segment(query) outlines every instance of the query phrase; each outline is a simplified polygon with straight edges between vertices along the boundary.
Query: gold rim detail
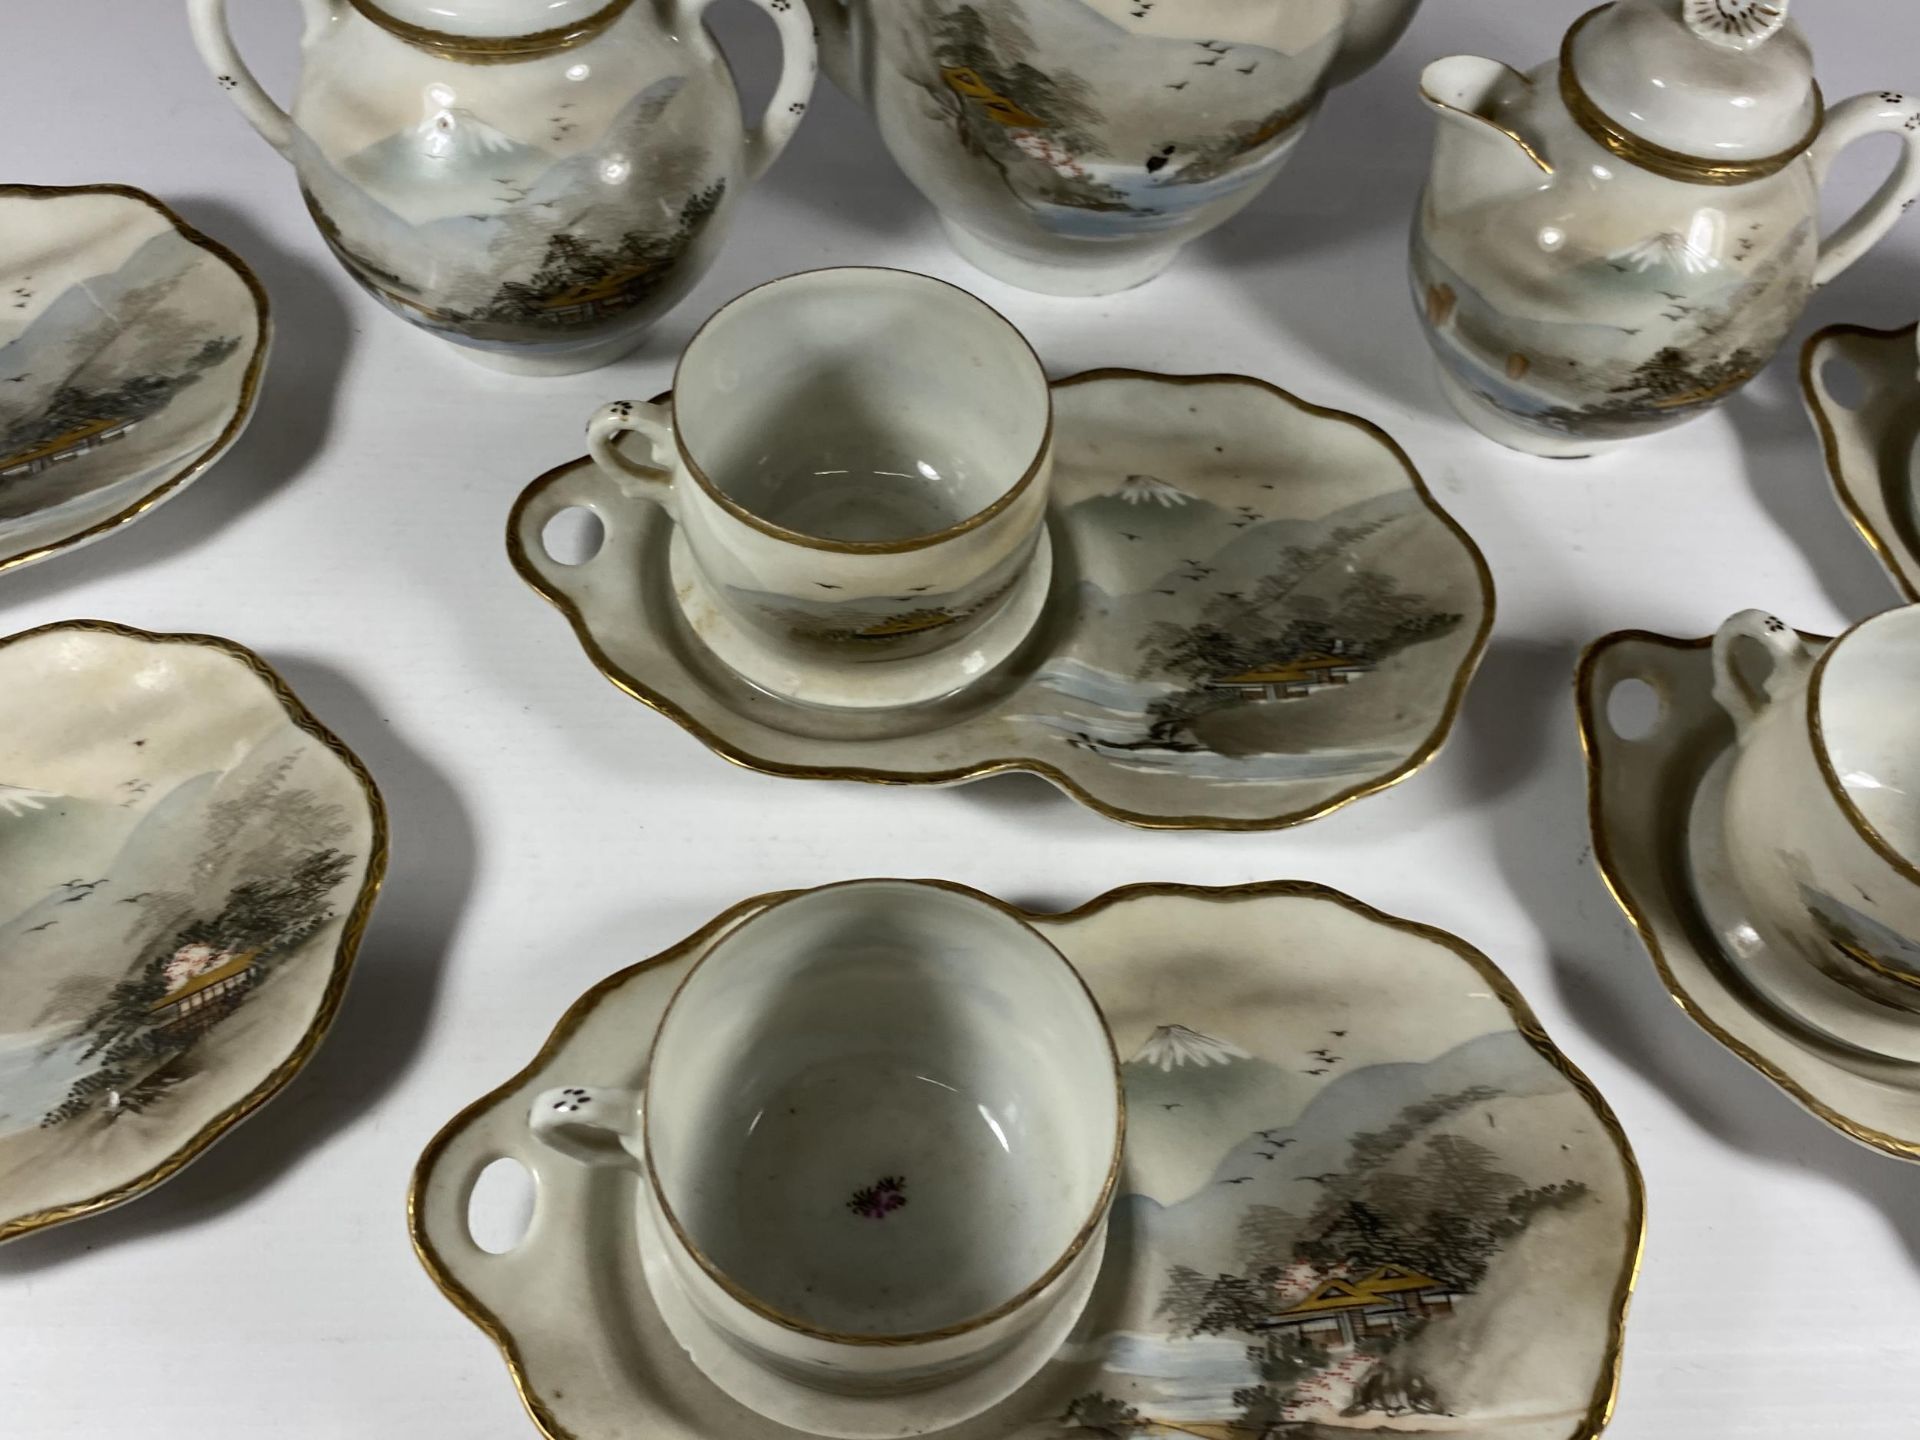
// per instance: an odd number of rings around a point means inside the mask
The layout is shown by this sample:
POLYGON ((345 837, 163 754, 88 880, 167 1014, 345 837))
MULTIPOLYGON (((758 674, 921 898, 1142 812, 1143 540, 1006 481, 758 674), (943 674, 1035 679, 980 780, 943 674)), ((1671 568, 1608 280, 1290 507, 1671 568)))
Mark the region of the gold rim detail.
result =
POLYGON ((515 36, 482 37, 466 36, 419 26, 390 15, 374 0, 349 0, 355 11, 370 22, 411 45, 455 61, 472 64, 506 63, 570 49, 599 35, 628 9, 633 0, 611 0, 603 9, 572 24, 515 36))
POLYGON ((263 285, 247 264, 231 250, 194 228, 157 198, 133 187, 111 184, 62 187, 3 183, 0 187, 0 200, 11 198, 48 199, 89 194, 112 195, 141 203, 158 213, 184 240, 210 253, 233 271, 251 293, 256 315, 255 345, 243 376, 234 413, 215 440, 204 450, 122 510, 67 537, 12 556, 0 556, 0 574, 35 563, 61 551, 81 546, 141 517, 176 493, 222 457, 236 440, 251 418, 272 336, 269 300, 263 285))
POLYGON ((100 633, 152 645, 177 645, 216 651, 240 663, 256 677, 279 704, 289 722, 313 738, 341 762, 357 782, 367 802, 371 835, 362 882, 335 949, 332 973, 311 1019, 292 1051, 243 1097, 211 1119, 163 1161, 135 1178, 95 1196, 0 1221, 0 1242, 109 1209, 139 1196, 175 1175, 228 1131, 276 1095, 313 1056, 335 1019, 386 871, 390 854, 388 821, 384 801, 370 773, 356 755, 309 711, 275 670, 257 653, 223 637, 190 633, 157 633, 103 620, 85 619, 50 623, 0 639, 0 649, 56 632, 100 633))
MULTIPOLYGON (((1883 330, 1851 324, 1838 324, 1820 330, 1808 340, 1801 351, 1800 380, 1803 398, 1820 438, 1830 483, 1838 502, 1859 534, 1876 555, 1893 584, 1908 603, 1920 602, 1920 590, 1895 557, 1892 543, 1877 530, 1843 482, 1838 432, 1831 418, 1815 370, 1824 348, 1851 339, 1885 342, 1904 341, 1911 345, 1920 325, 1910 325, 1898 330, 1883 330)), ((1884 494, 1888 492, 1883 473, 1874 477, 1884 494)))
MULTIPOLYGON (((1103 1009, 1079 970, 1048 938, 1033 929, 1029 914, 991 895, 955 882, 928 879, 908 880, 881 878, 840 882, 791 893, 773 900, 741 924, 741 929, 788 903, 816 895, 857 886, 902 884, 935 889, 980 902, 1015 921, 1044 945, 1075 979, 1098 1020, 1105 1037, 1117 1102, 1116 1124, 1108 1170, 1087 1217, 1063 1253, 1038 1278, 1010 1299, 982 1314, 929 1331, 894 1335, 860 1334, 823 1330, 770 1306, 739 1285, 701 1249, 681 1223, 661 1185, 653 1159, 650 1125, 642 1118, 645 1177, 674 1236, 711 1279, 733 1299, 766 1320, 797 1333, 838 1344, 883 1348, 922 1344, 973 1332, 1009 1315, 1040 1295, 1069 1268, 1104 1225, 1122 1167, 1126 1129, 1126 1104, 1121 1066, 1103 1009)), ((662 1012, 656 1036, 693 977, 715 951, 710 947, 683 976, 662 1012)), ((640 1088, 643 1094, 651 1085, 653 1053, 650 1049, 640 1088)))
MULTIPOLYGON (((1607 838, 1603 794, 1603 768, 1599 753, 1600 721, 1594 710, 1593 681, 1600 661, 1619 643, 1639 642, 1681 650, 1710 650, 1713 637, 1686 640, 1635 628, 1607 634, 1585 648, 1575 674, 1575 706, 1587 776, 1589 831, 1596 864, 1607 890, 1637 931, 1663 986, 1684 1014, 1728 1050, 1752 1067, 1812 1114, 1851 1140, 1902 1160, 1920 1160, 1920 1140, 1909 1140, 1858 1123, 1818 1098, 1778 1066, 1725 1029, 1704 1010, 1676 976, 1645 909, 1635 901, 1622 877, 1607 838)), ((1826 637, 1803 635, 1803 639, 1820 644, 1826 637)))
POLYGON ((1014 334, 1032 360, 1041 384, 1049 388, 1046 422, 1034 456, 1018 479, 984 508, 937 532, 898 541, 838 541, 815 536, 775 524, 739 503, 710 478, 688 449, 677 421, 672 428, 676 450, 684 467, 709 498, 733 518, 774 539, 818 551, 854 555, 904 554, 926 549, 975 530, 1008 509, 1032 484, 1052 454, 1054 423, 1051 389, 1042 363, 1023 333, 997 309, 961 287, 933 277, 892 267, 864 266, 801 272, 767 281, 733 298, 707 318, 688 341, 675 365, 674 385, 677 389, 687 355, 723 313, 761 291, 808 276, 856 271, 889 276, 904 276, 950 289, 977 304, 1014 334))
POLYGON ((1606 4, 1589 11, 1573 24, 1563 39, 1559 64, 1559 87, 1562 100, 1575 121, 1588 136, 1619 159, 1667 179, 1716 186, 1743 185, 1778 175, 1816 143, 1825 125, 1825 105, 1817 82, 1812 88, 1814 115, 1809 130, 1794 146, 1779 154, 1747 160, 1716 160, 1689 154, 1656 144, 1632 132, 1601 109, 1586 92, 1577 75, 1574 63, 1574 43, 1587 24, 1612 5, 1606 4))
MULTIPOLYGON (((1420 90, 1422 98, 1432 105, 1485 126, 1513 142, 1544 175, 1551 176, 1555 173, 1553 165, 1524 137, 1517 132, 1476 111, 1463 109, 1433 95, 1423 84, 1420 90)), ((1509 65, 1502 64, 1500 68, 1531 90, 1535 83, 1532 77, 1509 65)))
MULTIPOLYGON (((1806 714, 1814 757, 1823 781, 1831 796, 1860 839, 1906 883, 1920 888, 1920 867, 1890 844, 1852 799, 1833 764, 1827 745, 1821 712, 1822 687, 1830 659, 1846 639, 1893 611, 1889 611, 1860 622, 1831 643, 1814 662, 1806 691, 1806 714)), ((1920 988, 1920 976, 1900 976, 1907 983, 1920 988)))
POLYGON ((1232 374, 1171 375, 1128 368, 1100 368, 1053 381, 1053 390, 1106 380, 1127 379, 1186 386, 1225 384, 1253 386, 1268 392, 1308 415, 1352 425, 1382 444, 1401 466, 1428 513, 1451 532, 1469 556, 1479 583, 1483 611, 1479 629, 1457 668, 1440 715, 1430 733, 1399 766, 1317 803, 1274 816, 1245 819, 1203 815, 1168 816, 1129 809, 1103 800, 1052 763, 1033 757, 998 757, 942 770, 878 770, 864 767, 795 765, 767 758, 728 741, 657 690, 617 665, 596 640, 581 608, 543 578, 519 539, 523 515, 551 485, 589 460, 582 458, 557 467, 534 480, 515 502, 507 519, 506 547, 513 567, 527 585, 564 615, 591 662, 616 688, 680 726, 727 762, 755 772, 789 779, 849 781, 894 786, 948 785, 1017 771, 1041 776, 1092 811, 1118 822, 1149 830, 1273 831, 1307 823, 1393 787, 1419 771, 1439 752, 1451 732, 1488 643, 1495 622, 1496 596, 1492 573, 1477 543, 1437 500, 1403 448, 1385 431, 1367 419, 1311 403, 1256 377, 1232 374))
MULTIPOLYGON (((1371 923, 1439 945, 1467 964, 1505 1006, 1519 1035, 1587 1101, 1613 1142, 1626 1180, 1628 1252, 1611 1297, 1607 1346, 1586 1414, 1567 1440, 1594 1440, 1611 1420, 1618 1396, 1626 1320, 1644 1256, 1646 1204, 1645 1181, 1631 1144, 1614 1111, 1583 1071, 1554 1044, 1513 982, 1487 955, 1457 936, 1433 926, 1391 915, 1330 887, 1307 881, 1266 881, 1217 888, 1178 883, 1138 883, 1109 891, 1073 909, 1055 913, 1029 911, 994 899, 995 904, 1030 924, 1062 924, 1090 918, 1116 905, 1143 898, 1189 898, 1219 903, 1268 898, 1305 898, 1329 902, 1371 923)), ((461 1110, 428 1143, 413 1171, 406 1206, 414 1254, 449 1302, 490 1338, 500 1351, 525 1410, 547 1440, 581 1440, 562 1425, 549 1403, 535 1391, 517 1340, 505 1324, 455 1278, 426 1233, 422 1206, 424 1191, 447 1148, 472 1122, 522 1091, 555 1056, 605 998, 635 976, 698 951, 744 917, 809 891, 775 891, 741 901, 680 943, 596 983, 567 1010, 533 1059, 511 1079, 461 1110)), ((962 890, 948 881, 921 882, 962 890)))

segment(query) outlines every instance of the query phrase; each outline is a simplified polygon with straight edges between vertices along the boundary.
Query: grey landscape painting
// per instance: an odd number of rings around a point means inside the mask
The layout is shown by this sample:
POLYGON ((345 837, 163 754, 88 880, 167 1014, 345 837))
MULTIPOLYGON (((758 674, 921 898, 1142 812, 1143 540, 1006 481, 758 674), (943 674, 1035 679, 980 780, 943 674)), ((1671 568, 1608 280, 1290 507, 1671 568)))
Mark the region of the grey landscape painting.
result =
POLYGON ((305 134, 296 134, 296 157, 310 210, 339 259, 375 297, 412 322, 480 348, 568 342, 588 333, 649 321, 678 300, 699 276, 702 241, 728 196, 727 176, 712 158, 698 99, 683 76, 668 76, 645 88, 624 107, 595 146, 567 156, 511 137, 478 115, 457 107, 429 113, 419 127, 386 138, 351 155, 330 158, 305 134))
POLYGON ((237 391, 258 326, 239 281, 206 251, 167 229, 148 240, 113 272, 58 280, 25 274, 10 278, 11 295, 0 300, 0 328, 8 307, 33 310, 32 319, 0 345, 0 536, 10 523, 85 507, 107 489, 135 493, 215 443, 238 406, 237 391), (45 286, 58 290, 41 309, 45 286))

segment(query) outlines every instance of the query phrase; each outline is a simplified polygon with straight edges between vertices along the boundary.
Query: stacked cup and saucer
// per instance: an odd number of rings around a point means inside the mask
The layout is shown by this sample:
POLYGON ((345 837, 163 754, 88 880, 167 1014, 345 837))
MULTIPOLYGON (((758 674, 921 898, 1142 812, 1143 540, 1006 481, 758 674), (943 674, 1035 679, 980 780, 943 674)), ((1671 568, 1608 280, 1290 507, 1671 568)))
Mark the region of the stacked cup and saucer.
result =
POLYGON ((941 785, 1015 769, 1038 773, 1111 818, 1159 828, 1267 828, 1299 822, 1389 786, 1431 758, 1447 735, 1491 629, 1495 599, 1487 564, 1388 436, 1363 420, 1309 404, 1252 377, 1101 370, 1052 382, 1021 332, 972 294, 930 277, 884 268, 837 268, 784 276, 723 305, 687 343, 668 396, 606 405, 588 426, 590 456, 548 471, 521 494, 508 523, 508 553, 525 580, 567 615, 582 646, 605 676, 739 765, 789 777, 941 785), (555 545, 570 523, 591 534, 593 546, 555 545))
POLYGON ((1890 1154, 1920 1160, 1920 729, 1913 720, 1920 697, 1920 606, 1871 617, 1835 640, 1806 636, 1758 609, 1734 615, 1710 641, 1680 641, 1635 632, 1611 636, 1591 648, 1581 670, 1581 712, 1588 748, 1596 854, 1617 896, 1643 931, 1670 990, 1710 1031, 1840 1131, 1890 1154), (1629 681, 1650 685, 1658 714, 1624 719, 1618 696, 1629 681))
POLYGON ((947 882, 875 879, 747 899, 678 945, 599 982, 568 1011, 531 1065, 451 1120, 421 1156, 408 1206, 415 1248, 433 1279, 499 1346, 532 1418, 550 1440, 789 1440, 816 1434, 847 1440, 1026 1440, 1183 1435, 1217 1440, 1284 1429, 1554 1440, 1597 1433, 1610 1411, 1645 1213, 1641 1179, 1619 1122, 1489 959, 1461 940, 1304 881, 1235 886, 1134 885, 1062 914, 1036 914, 947 882), (523 1234, 507 1241, 473 1219, 476 1184, 501 1164, 531 1172, 533 1203, 523 1234))

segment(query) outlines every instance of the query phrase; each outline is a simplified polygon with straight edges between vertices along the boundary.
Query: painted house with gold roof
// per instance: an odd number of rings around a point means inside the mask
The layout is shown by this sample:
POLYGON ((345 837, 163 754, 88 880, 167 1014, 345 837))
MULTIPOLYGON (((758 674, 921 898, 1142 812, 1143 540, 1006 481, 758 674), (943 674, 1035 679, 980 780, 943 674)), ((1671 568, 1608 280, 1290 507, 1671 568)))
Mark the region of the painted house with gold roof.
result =
POLYGON ((994 89, 977 70, 969 66, 947 66, 941 72, 944 83, 961 99, 975 102, 997 123, 1011 129, 1036 129, 1046 126, 1045 120, 1027 110, 1016 101, 994 89))
POLYGON ((1314 653, 1212 680, 1208 688, 1237 692, 1250 699, 1283 700, 1302 698, 1321 689, 1349 684, 1353 679, 1370 672, 1373 666, 1352 656, 1327 653, 1314 653))
POLYGON ((1329 1279, 1316 1286, 1307 1296, 1258 1325, 1261 1332, 1288 1332, 1303 1342, 1327 1350, 1346 1350, 1370 1338, 1388 1338, 1401 1334, 1415 1321, 1450 1315, 1466 1294, 1422 1273, 1397 1265, 1382 1265, 1361 1280, 1329 1279))
POLYGON ((168 1031, 195 1031, 207 1028, 235 1008, 258 979, 259 950, 253 950, 234 955, 215 966, 199 973, 171 990, 149 1007, 149 1014, 157 1028, 168 1031))
POLYGON ((57 465, 70 462, 126 436, 137 425, 137 420, 104 418, 83 423, 50 440, 28 450, 0 458, 0 479, 22 478, 39 474, 57 465))

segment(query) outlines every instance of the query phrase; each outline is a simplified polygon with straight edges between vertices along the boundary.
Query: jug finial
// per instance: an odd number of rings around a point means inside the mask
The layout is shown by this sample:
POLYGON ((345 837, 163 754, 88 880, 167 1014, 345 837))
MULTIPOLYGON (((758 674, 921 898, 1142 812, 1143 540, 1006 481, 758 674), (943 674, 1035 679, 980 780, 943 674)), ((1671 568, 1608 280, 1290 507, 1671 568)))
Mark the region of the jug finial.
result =
POLYGON ((1732 50, 1741 51, 1755 47, 1769 39, 1787 23, 1790 0, 1686 0, 1684 19, 1696 35, 1732 50))

